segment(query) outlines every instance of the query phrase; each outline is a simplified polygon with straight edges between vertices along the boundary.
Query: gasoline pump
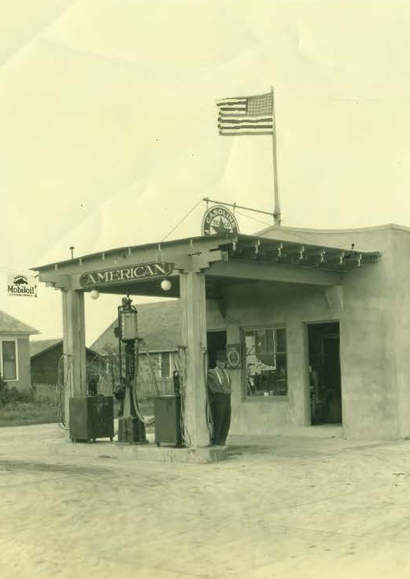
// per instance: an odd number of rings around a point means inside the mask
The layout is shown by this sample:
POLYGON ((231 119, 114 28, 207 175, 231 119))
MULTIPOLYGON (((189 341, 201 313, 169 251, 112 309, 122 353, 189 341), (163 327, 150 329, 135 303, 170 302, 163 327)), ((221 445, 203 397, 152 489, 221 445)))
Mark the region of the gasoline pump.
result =
POLYGON ((137 318, 137 309, 132 304, 132 299, 128 296, 122 298, 122 302, 118 309, 118 323, 117 336, 119 340, 119 351, 120 395, 122 406, 118 424, 118 441, 132 443, 147 443, 145 428, 145 424, 141 419, 135 390, 136 362, 138 355, 138 343, 139 345, 137 318))

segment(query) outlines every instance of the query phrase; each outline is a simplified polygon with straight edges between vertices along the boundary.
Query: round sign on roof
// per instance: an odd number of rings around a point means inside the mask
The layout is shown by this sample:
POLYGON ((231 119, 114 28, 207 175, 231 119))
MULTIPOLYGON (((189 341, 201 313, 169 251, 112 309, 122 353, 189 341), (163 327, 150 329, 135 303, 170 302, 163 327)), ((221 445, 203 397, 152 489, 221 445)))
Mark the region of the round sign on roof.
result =
POLYGON ((233 213, 221 205, 216 205, 208 208, 203 217, 201 231, 202 235, 206 236, 219 235, 236 235, 239 231, 239 227, 236 219, 233 213))

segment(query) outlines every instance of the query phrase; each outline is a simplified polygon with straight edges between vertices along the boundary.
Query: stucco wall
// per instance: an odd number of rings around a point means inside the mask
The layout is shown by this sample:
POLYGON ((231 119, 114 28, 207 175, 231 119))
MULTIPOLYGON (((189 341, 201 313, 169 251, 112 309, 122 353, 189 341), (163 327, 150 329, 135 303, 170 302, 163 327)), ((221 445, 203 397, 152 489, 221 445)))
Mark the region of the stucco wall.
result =
POLYGON ((346 438, 388 439, 406 436, 409 430, 408 413, 410 406, 407 383, 410 367, 407 350, 410 327, 410 313, 408 293, 409 276, 406 264, 410 249, 410 229, 392 225, 343 231, 286 230, 285 235, 291 239, 298 239, 302 236, 306 241, 332 246, 349 248, 353 243, 356 250, 380 250, 383 258, 376 264, 359 267, 345 275, 343 293, 343 312, 340 317, 340 348, 341 358, 343 425, 346 438))
POLYGON ((395 354, 395 310, 392 298, 395 284, 395 273, 393 267, 392 231, 388 230, 357 233, 357 239, 364 244, 374 242, 383 253, 382 259, 377 264, 360 267, 346 275, 344 287, 344 313, 341 326, 341 367, 342 375, 344 431, 347 438, 391 439, 399 436, 397 408, 398 404, 398 395, 395 374, 396 359, 395 354))
POLYGON ((323 288, 301 287, 278 284, 269 287, 264 284, 250 283, 232 287, 226 297, 226 317, 228 332, 228 343, 238 343, 240 339, 240 328, 259 326, 286 326, 287 339, 288 396, 284 397, 265 397, 245 398, 244 373, 239 370, 231 371, 233 392, 232 401, 233 408, 231 434, 242 434, 265 435, 277 433, 280 428, 289 424, 303 426, 309 423, 306 326, 304 322, 308 320, 323 321, 338 318, 328 309, 323 288))
POLYGON ((225 320, 228 331, 228 342, 239 342, 239 327, 277 324, 286 326, 288 358, 288 394, 287 398, 244 399, 241 371, 233 371, 233 412, 231 434, 274 434, 285 424, 299 426, 310 424, 307 363, 307 323, 340 321, 340 345, 343 425, 345 438, 378 439, 393 439, 410 434, 410 357, 407 350, 410 339, 410 300, 407 289, 410 279, 406 266, 406 259, 410 252, 410 232, 389 227, 348 232, 328 232, 310 241, 327 245, 350 247, 353 242, 356 248, 379 250, 384 254, 377 264, 363 265, 344 275, 342 295, 338 290, 318 287, 277 284, 268 287, 260 283, 234 285, 226 292, 224 300, 225 320))
POLYGON ((393 344, 396 355, 396 370, 395 377, 397 382, 398 400, 399 432, 400 437, 410 437, 410 269, 408 265, 410 253, 410 233, 400 230, 393 230, 394 271, 395 286, 393 300, 393 309, 395 316, 395 339, 393 344))

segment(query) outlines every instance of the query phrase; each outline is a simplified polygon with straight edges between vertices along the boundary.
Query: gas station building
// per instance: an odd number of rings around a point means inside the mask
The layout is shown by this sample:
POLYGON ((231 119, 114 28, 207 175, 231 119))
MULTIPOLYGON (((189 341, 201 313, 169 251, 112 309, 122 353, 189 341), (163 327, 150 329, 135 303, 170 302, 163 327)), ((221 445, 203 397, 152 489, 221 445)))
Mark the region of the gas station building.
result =
POLYGON ((410 229, 394 225, 350 230, 319 230, 272 226, 252 236, 236 233, 208 235, 128 247, 117 248, 35 268, 41 281, 61 290, 63 306, 64 346, 66 365, 66 413, 69 395, 86 396, 84 294, 93 291, 118 295, 172 297, 180 299, 182 328, 178 347, 183 365, 182 388, 185 427, 192 447, 207 447, 210 441, 206 415, 206 372, 217 348, 226 347, 232 380, 232 413, 231 434, 270 435, 292 426, 302 428, 317 424, 341 424, 345 438, 382 440, 410 437, 410 304, 408 256, 410 252, 410 229), (164 278, 170 282, 169 290, 164 293, 164 278))

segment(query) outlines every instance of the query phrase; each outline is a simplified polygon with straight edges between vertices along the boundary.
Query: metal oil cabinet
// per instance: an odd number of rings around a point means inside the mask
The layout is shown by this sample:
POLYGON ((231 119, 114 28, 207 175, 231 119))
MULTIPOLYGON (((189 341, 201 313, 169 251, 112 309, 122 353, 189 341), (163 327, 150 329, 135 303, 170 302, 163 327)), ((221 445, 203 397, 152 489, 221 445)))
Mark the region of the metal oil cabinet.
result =
POLYGON ((155 442, 159 447, 161 443, 173 444, 178 447, 182 446, 181 415, 181 399, 179 394, 175 394, 171 395, 163 395, 156 398, 154 402, 155 426, 155 442))
POLYGON ((70 398, 69 402, 70 424, 70 437, 73 442, 80 441, 94 441, 98 438, 109 438, 112 442, 114 435, 114 410, 113 397, 109 396, 95 395, 97 396, 77 397, 70 398))

